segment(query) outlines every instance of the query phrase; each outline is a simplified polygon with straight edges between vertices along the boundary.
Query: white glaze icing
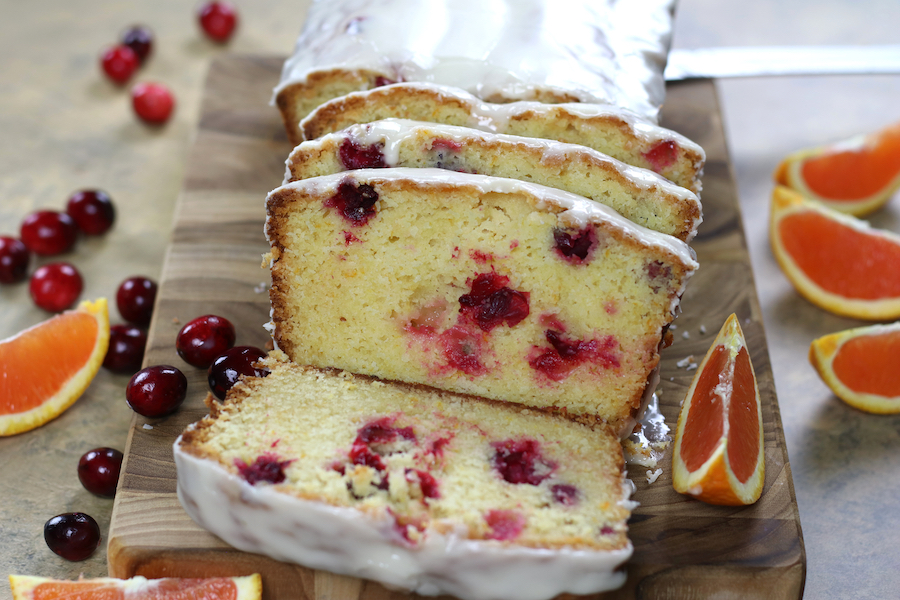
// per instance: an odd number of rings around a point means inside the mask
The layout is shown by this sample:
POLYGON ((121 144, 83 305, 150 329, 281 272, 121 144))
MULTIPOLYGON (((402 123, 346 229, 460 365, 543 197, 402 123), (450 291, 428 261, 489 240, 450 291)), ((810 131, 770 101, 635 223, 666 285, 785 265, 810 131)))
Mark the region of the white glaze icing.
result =
MULTIPOLYGON (((616 551, 528 548, 495 541, 467 539, 461 532, 442 534, 428 530, 423 542, 414 547, 397 543, 391 518, 295 497, 276 485, 252 485, 230 473, 213 460, 198 458, 181 450, 179 437, 174 446, 179 501, 194 521, 236 548, 315 568, 382 582, 388 587, 409 590, 424 595, 452 594, 463 600, 544 600, 565 592, 586 594, 618 588, 626 577, 618 568, 631 557, 632 546, 616 551)), ((622 503, 630 508, 635 504, 628 498, 632 488, 624 487, 622 503)))
POLYGON ((285 63, 277 92, 290 84, 305 81, 309 73, 334 69, 369 69, 395 81, 424 81, 462 88, 482 98, 501 97, 507 100, 536 99, 536 93, 545 90, 567 93, 583 102, 607 103, 627 108, 655 122, 664 97, 663 72, 671 40, 674 0, 646 0, 638 3, 609 0, 451 0, 424 2, 416 0, 314 0, 291 58, 285 63))
MULTIPOLYGON (((399 119, 386 119, 369 123, 354 125, 341 132, 324 136, 319 140, 303 143, 314 144, 327 139, 338 140, 343 136, 347 136, 364 145, 382 143, 385 162, 390 166, 395 166, 399 161, 400 145, 423 132, 459 143, 470 143, 474 141, 488 142, 495 141, 511 144, 519 144, 533 148, 543 153, 543 160, 580 154, 591 156, 593 160, 610 165, 643 190, 657 188, 669 195, 699 204, 696 194, 671 182, 650 170, 631 166, 598 151, 579 145, 543 139, 486 132, 464 127, 399 119)), ((695 231, 699 222, 694 225, 695 231)))

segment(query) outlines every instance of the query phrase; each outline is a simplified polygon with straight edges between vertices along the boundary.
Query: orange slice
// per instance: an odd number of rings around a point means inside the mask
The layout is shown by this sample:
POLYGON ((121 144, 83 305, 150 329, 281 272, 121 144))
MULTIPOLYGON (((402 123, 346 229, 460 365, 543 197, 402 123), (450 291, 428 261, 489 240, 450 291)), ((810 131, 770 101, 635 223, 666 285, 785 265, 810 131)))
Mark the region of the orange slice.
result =
POLYGON ((774 191, 770 217, 770 240, 773 252, 784 273, 801 295, 814 304, 838 315, 871 320, 892 320, 900 318, 900 254, 900 236, 873 228, 866 222, 838 212, 804 198, 794 191, 779 186, 774 191))
POLYGON ((195 579, 166 578, 149 580, 140 576, 127 579, 101 578, 70 581, 31 576, 9 575, 14 600, 241 600, 259 600, 261 596, 261 577, 257 574, 241 577, 220 577, 195 579))
POLYGON ((0 436, 7 436, 31 430, 57 417, 80 397, 100 368, 108 347, 109 327, 107 300, 102 298, 94 302, 84 301, 75 309, 57 315, 0 342, 0 436))
POLYGON ((754 503, 761 496, 764 480, 764 452, 761 407, 757 384, 743 334, 736 317, 733 313, 726 321, 700 365, 689 389, 678 419, 673 452, 673 486, 677 492, 690 495, 706 503, 721 505, 745 505, 754 503))
POLYGON ((900 185, 900 122, 873 133, 854 137, 834 144, 804 149, 790 155, 777 167, 774 176, 776 182, 794 189, 805 196, 822 202, 836 210, 857 216, 867 215, 885 204, 900 185))
POLYGON ((891 414, 900 413, 900 371, 897 367, 897 357, 900 353, 900 322, 887 325, 874 325, 851 329, 824 336, 813 341, 810 347, 809 359, 823 380, 836 395, 848 404, 863 411, 879 414, 891 414))

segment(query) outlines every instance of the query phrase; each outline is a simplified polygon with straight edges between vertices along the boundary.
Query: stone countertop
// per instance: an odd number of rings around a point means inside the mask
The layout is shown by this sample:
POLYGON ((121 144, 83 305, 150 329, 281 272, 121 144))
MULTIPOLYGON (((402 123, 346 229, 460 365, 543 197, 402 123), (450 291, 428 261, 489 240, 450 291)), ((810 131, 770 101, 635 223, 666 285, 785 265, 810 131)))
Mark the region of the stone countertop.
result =
MULTIPOLYGON (((4 2, 0 37, 0 234, 16 235, 23 216, 39 208, 62 209, 70 192, 95 186, 111 193, 119 213, 115 227, 102 238, 82 240, 64 259, 78 266, 85 278, 84 298, 113 297, 120 282, 131 275, 159 277, 209 59, 224 52, 288 54, 298 34, 307 3, 272 0, 237 2, 242 18, 233 40, 224 47, 207 41, 197 30, 191 2, 175 1, 50 0, 40 3, 4 2), (156 34, 154 54, 133 80, 165 82, 178 101, 172 120, 162 128, 145 127, 132 116, 127 90, 108 83, 99 71, 98 55, 126 26, 136 23, 148 25, 156 34)), ((900 119, 900 74, 873 76, 830 76, 733 79, 717 82, 767 334, 807 552, 806 598, 882 598, 894 596, 900 584, 900 547, 887 542, 889 533, 900 529, 900 511, 894 510, 900 489, 895 473, 900 469, 900 417, 868 415, 848 407, 830 393, 807 362, 808 343, 819 336, 863 323, 822 312, 798 296, 780 271, 768 247, 767 223, 772 171, 783 156, 796 149, 871 131, 900 119)), ((77 482, 76 465, 83 452, 102 445, 124 449, 131 413, 123 398, 128 377, 101 370, 84 396, 59 418, 32 432, 0 439, 0 572, 69 578, 106 575, 106 556, 103 547, 85 562, 70 563, 50 552, 42 538, 43 523, 56 514, 77 510, 93 515, 106 536, 113 502, 92 496, 77 482)), ((900 2, 885 0, 728 3, 711 0, 681 0, 673 47, 741 46, 897 43, 900 2)), ((0 287, 0 336, 6 337, 49 316, 31 303, 26 284, 0 287)), ((869 218, 877 226, 900 232, 900 210, 895 201, 869 218)), ((7 584, 0 582, 0 600, 12 597, 7 584)), ((111 323, 123 322, 112 304, 111 323)))

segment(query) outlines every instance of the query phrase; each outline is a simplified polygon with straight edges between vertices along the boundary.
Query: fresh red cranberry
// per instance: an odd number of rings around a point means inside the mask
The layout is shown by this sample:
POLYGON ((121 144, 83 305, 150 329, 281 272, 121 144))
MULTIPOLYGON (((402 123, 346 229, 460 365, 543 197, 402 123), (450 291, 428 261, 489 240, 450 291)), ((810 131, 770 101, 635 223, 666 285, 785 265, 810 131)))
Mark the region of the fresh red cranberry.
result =
POLYGON ((148 27, 141 25, 134 25, 125 30, 122 35, 121 41, 122 45, 128 47, 134 52, 138 59, 140 64, 143 64, 152 53, 154 36, 152 31, 148 27))
POLYGON ((83 281, 81 275, 73 265, 63 262, 57 262, 44 265, 35 271, 31 278, 29 286, 30 295, 37 306, 49 312, 61 312, 73 306, 83 290, 83 281))
POLYGON ((44 526, 44 538, 49 548, 56 554, 70 561, 81 561, 89 558, 99 546, 101 539, 99 526, 95 520, 87 514, 79 512, 72 512, 55 516, 46 522, 44 526))
POLYGON ((518 291, 508 287, 509 278, 492 272, 478 274, 475 279, 469 281, 471 292, 459 297, 460 313, 473 321, 484 331, 489 331, 505 322, 507 326, 512 327, 516 325, 527 317, 529 313, 529 293, 518 291))
POLYGON ((281 483, 286 479, 285 470, 294 460, 279 460, 277 456, 272 453, 266 453, 257 457, 253 463, 248 464, 239 459, 235 459, 234 463, 240 474, 246 481, 252 485, 262 482, 266 482, 274 484, 281 483))
POLYGON ((253 366, 254 364, 264 358, 266 354, 263 350, 250 346, 237 346, 228 350, 213 361, 208 370, 208 380, 209 386, 214 395, 221 400, 225 398, 227 392, 239 379, 242 375, 260 377, 265 377, 270 372, 266 369, 253 366))
POLYGON ((551 493, 555 502, 559 503, 565 506, 573 506, 577 504, 579 499, 579 494, 578 490, 575 486, 568 484, 556 484, 551 487, 551 493))
POLYGON ((102 366, 114 372, 124 374, 133 374, 140 369, 143 361, 147 338, 146 332, 137 326, 124 324, 118 324, 110 326, 110 336, 108 349, 102 366))
POLYGON ((126 321, 139 326, 148 326, 151 320, 157 291, 157 284, 149 278, 141 276, 134 276, 123 281, 118 288, 116 296, 116 302, 119 313, 126 321))
POLYGON ((22 223, 20 231, 20 238, 29 250, 39 255, 51 256, 61 254, 70 250, 76 242, 78 230, 76 223, 67 213, 50 210, 39 210, 28 215, 22 223))
POLYGON ((176 350, 180 357, 191 365, 200 368, 208 368, 212 363, 214 359, 233 347, 236 339, 236 332, 232 323, 225 318, 213 315, 205 315, 194 319, 181 328, 176 339, 176 350))
POLYGON ((207 3, 202 6, 198 14, 199 23, 206 35, 216 42, 226 42, 232 34, 238 22, 238 18, 236 10, 232 4, 222 1, 212 1, 207 3))
POLYGON ((556 249, 562 257, 575 264, 579 264, 586 261, 592 250, 596 247, 598 239, 596 229, 592 224, 587 227, 573 233, 569 233, 562 229, 554 229, 553 234, 556 249))
POLYGON ((161 125, 168 120, 175 106, 175 99, 167 86, 157 83, 142 82, 133 86, 131 92, 133 109, 139 118, 150 125, 161 125))
POLYGON ((187 388, 187 380, 183 373, 175 367, 167 365, 158 365, 145 368, 135 374, 129 382, 126 388, 126 400, 128 404, 134 411, 143 416, 153 418, 162 417, 172 413, 182 404, 186 396, 187 388))
POLYGON ((366 183, 357 185, 351 180, 344 180, 339 184, 335 195, 326 200, 324 204, 327 208, 335 208, 352 226, 363 226, 376 214, 375 204, 378 199, 378 195, 374 188, 366 183))
POLYGON ((86 490, 98 496, 109 498, 115 497, 117 484, 123 460, 123 453, 113 448, 103 447, 90 450, 80 458, 77 469, 79 479, 86 490))
POLYGON ((388 166, 385 161, 383 150, 383 143, 377 143, 365 146, 361 145, 350 139, 345 139, 341 144, 339 151, 339 157, 344 168, 350 170, 370 168, 384 168, 388 166))
POLYGON ((22 241, 12 237, 4 236, 0 236, 0 283, 7 284, 20 282, 27 278, 27 272, 30 261, 31 253, 22 241))
POLYGON ((101 54, 101 66, 107 77, 115 83, 121 85, 127 82, 132 76, 140 64, 140 59, 133 49, 125 45, 119 45, 108 48, 101 54))
POLYGON ((109 230, 115 221, 115 209, 110 197, 106 192, 99 190, 80 190, 71 195, 67 201, 66 212, 74 221, 79 229, 87 235, 100 235, 109 230))
POLYGON ((651 168, 656 172, 660 172, 672 165, 677 159, 678 147, 677 143, 671 140, 664 140, 659 142, 652 147, 643 156, 650 164, 651 168))
POLYGON ((485 521, 492 530, 486 537, 487 539, 502 540, 509 540, 514 539, 519 536, 524 528, 526 521, 524 515, 514 510, 504 510, 495 509, 488 511, 485 515, 485 521))
POLYGON ((537 441, 526 439, 514 440, 510 439, 502 442, 496 442, 491 445, 495 450, 492 463, 504 480, 510 483, 537 485, 550 476, 557 467, 555 463, 543 457, 540 451, 540 446, 537 441))

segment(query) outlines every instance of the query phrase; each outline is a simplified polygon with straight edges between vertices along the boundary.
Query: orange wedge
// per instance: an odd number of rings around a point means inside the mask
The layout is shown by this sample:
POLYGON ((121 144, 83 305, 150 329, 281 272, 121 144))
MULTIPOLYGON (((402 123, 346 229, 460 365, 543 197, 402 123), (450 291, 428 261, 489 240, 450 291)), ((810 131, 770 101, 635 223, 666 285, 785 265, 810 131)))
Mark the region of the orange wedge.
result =
POLYGON ((836 395, 848 404, 863 411, 879 414, 891 414, 900 413, 900 371, 897 367, 897 357, 900 353, 900 322, 887 325, 874 325, 846 330, 816 339, 811 344, 809 358, 823 380, 836 395))
POLYGON ((0 436, 7 436, 31 430, 57 417, 80 397, 100 368, 108 347, 109 333, 107 299, 100 299, 94 302, 84 301, 75 309, 57 315, 0 342, 0 436))
POLYGON ((752 504, 761 496, 764 480, 764 452, 761 407, 757 384, 743 334, 736 317, 733 313, 726 321, 700 365, 689 389, 678 419, 673 452, 673 487, 680 493, 687 494, 709 504, 738 506, 752 504))
POLYGON ((857 216, 867 215, 885 204, 900 185, 900 122, 873 133, 854 137, 834 144, 801 150, 788 156, 776 169, 774 176, 776 182, 789 187, 808 197, 822 202, 836 210, 857 216))
POLYGON ((261 578, 258 574, 242 577, 219 577, 194 579, 166 578, 149 580, 140 576, 127 579, 101 578, 70 581, 29 576, 13 575, 9 577, 14 600, 259 600, 261 596, 261 578))
POLYGON ((866 222, 838 212, 804 198, 792 190, 779 186, 774 191, 770 217, 770 240, 773 252, 784 273, 802 296, 814 304, 838 315, 871 320, 895 320, 900 316, 900 236, 873 228, 866 222))

